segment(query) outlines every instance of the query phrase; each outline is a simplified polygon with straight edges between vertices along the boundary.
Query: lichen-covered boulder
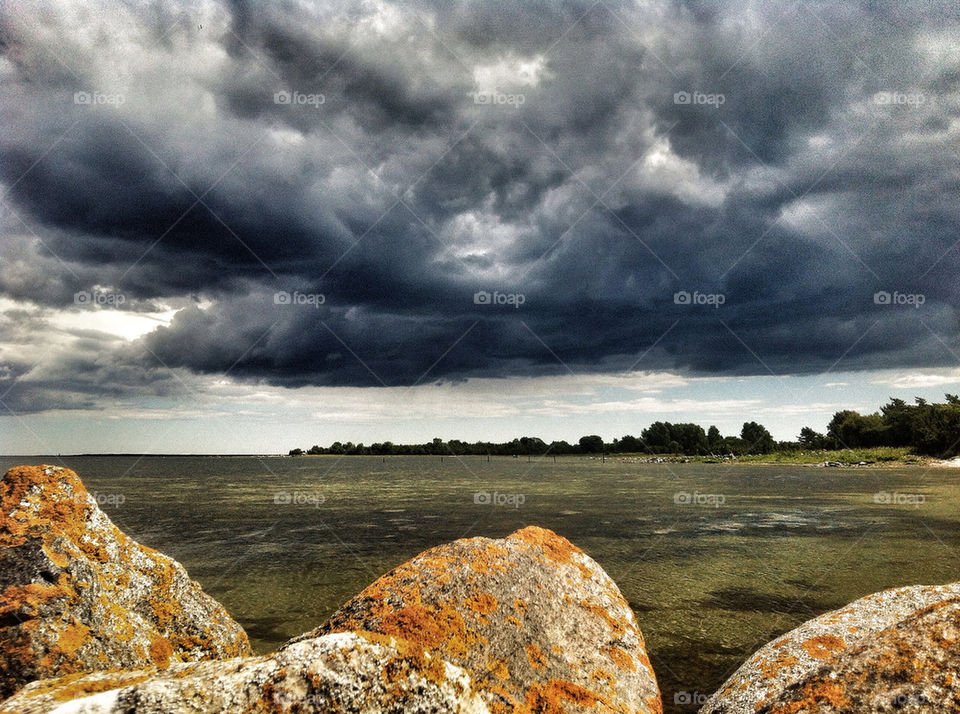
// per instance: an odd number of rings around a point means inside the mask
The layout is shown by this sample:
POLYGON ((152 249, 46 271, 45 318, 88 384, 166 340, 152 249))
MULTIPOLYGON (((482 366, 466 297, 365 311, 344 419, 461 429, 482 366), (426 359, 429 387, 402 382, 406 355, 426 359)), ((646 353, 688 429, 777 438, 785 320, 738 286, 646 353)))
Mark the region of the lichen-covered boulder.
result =
POLYGON ((334 632, 369 631, 403 639, 465 669, 492 712, 535 712, 549 714, 581 712, 658 712, 662 710, 658 687, 633 613, 617 587, 596 562, 559 535, 541 528, 528 527, 500 540, 473 537, 430 549, 380 578, 336 612, 325 625, 303 637, 312 637, 334 632))
POLYGON ((700 709, 700 714, 825 714, 831 712, 921 712, 960 711, 960 583, 941 586, 913 586, 882 591, 815 618, 758 650, 700 709))
POLYGON ((129 538, 110 521, 73 471, 55 466, 20 466, 9 470, 0 482, 0 698, 8 696, 29 681, 72 673, 123 667, 166 666, 173 662, 228 658, 251 654, 246 634, 219 603, 204 593, 178 562, 129 538))
POLYGON ((473 692, 469 676, 462 670, 407 643, 369 634, 343 633, 296 642, 269 656, 239 658, 230 660, 172 664, 165 671, 153 668, 68 676, 32 683, 0 706, 0 714, 216 714, 290 712, 300 714, 379 714, 387 712, 410 714, 489 714, 483 700, 473 692))

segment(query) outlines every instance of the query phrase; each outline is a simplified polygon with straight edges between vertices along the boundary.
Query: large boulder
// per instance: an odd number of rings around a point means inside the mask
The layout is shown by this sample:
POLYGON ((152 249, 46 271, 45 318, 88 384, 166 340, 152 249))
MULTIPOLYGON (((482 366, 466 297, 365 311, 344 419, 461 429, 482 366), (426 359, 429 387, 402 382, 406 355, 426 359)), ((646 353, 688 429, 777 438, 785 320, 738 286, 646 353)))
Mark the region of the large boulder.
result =
POLYGON ((751 656, 703 706, 699 714, 784 714, 960 711, 960 583, 941 586, 914 586, 888 590, 862 598, 845 607, 813 619, 767 645, 751 656))
POLYGON ((302 637, 308 638, 336 632, 368 631, 403 639, 465 669, 492 712, 533 712, 552 714, 567 712, 662 712, 659 690, 634 615, 618 588, 597 563, 565 539, 548 530, 530 526, 501 540, 473 537, 430 549, 381 577, 335 613, 326 624, 302 637))
POLYGON ((174 664, 163 670, 153 668, 66 676, 31 684, 0 706, 0 714, 186 714, 231 714, 238 712, 317 714, 380 714, 386 712, 410 714, 489 714, 483 700, 474 692, 467 673, 405 642, 366 633, 343 633, 299 641, 286 646, 273 655, 212 662, 174 664))
POLYGON ((110 668, 164 667, 176 662, 228 658, 252 654, 246 634, 218 602, 204 593, 178 562, 129 538, 110 521, 73 471, 55 466, 21 466, 9 470, 0 482, 0 699, 35 679, 110 668))

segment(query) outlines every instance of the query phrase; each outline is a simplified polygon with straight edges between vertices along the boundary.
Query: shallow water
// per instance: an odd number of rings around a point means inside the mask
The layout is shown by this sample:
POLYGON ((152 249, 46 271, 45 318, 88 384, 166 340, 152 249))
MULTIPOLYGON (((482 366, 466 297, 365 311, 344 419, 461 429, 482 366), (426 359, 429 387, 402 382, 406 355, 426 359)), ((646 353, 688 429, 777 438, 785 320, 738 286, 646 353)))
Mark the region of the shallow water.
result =
POLYGON ((712 691, 757 647, 811 617, 869 593, 892 586, 960 580, 960 473, 947 469, 818 469, 805 467, 627 463, 574 458, 547 459, 402 457, 222 458, 174 457, 0 457, 2 470, 18 463, 58 463, 76 470, 113 520, 129 535, 176 558, 245 627, 256 650, 265 652, 322 622, 337 607, 383 573, 430 546, 467 536, 500 537, 531 523, 554 529, 585 550, 614 578, 636 612, 662 690, 666 711, 695 711, 698 698, 712 691), (501 505, 475 502, 476 493, 499 493, 501 505))

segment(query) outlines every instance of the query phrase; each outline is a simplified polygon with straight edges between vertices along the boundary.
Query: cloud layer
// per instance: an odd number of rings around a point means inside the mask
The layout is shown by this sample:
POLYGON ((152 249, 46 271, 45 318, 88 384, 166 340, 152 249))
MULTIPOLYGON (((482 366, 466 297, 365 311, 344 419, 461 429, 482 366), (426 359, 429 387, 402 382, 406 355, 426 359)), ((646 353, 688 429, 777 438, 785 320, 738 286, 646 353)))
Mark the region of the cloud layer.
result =
POLYGON ((701 374, 802 374, 834 369, 951 366, 958 364, 960 129, 960 9, 935 2, 630 2, 480 3, 370 0, 362 3, 156 3, 96 10, 69 2, 6 6, 0 26, 0 138, 2 347, 0 389, 13 412, 87 407, 129 394, 167 394, 176 375, 213 374, 279 385, 403 386, 439 380, 656 369, 701 374), (73 316, 76 326, 105 311, 167 317, 135 338, 96 326, 59 330, 57 316, 73 316))

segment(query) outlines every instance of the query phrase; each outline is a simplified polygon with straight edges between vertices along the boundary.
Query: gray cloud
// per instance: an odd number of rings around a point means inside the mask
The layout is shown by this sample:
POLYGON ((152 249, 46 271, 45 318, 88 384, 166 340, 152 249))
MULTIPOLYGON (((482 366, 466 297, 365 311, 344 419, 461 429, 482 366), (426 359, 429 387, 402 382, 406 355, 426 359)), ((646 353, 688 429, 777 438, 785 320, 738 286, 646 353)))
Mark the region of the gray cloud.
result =
POLYGON ((132 344, 101 333, 85 336, 78 363, 64 356, 39 374, 7 335, 0 384, 17 410, 83 407, 120 395, 169 393, 170 368, 288 385, 392 385, 483 376, 603 371, 640 367, 731 374, 808 373, 831 369, 955 365, 960 233, 956 209, 960 63, 952 49, 960 38, 960 10, 937 3, 766 3, 751 5, 676 1, 644 4, 557 2, 532 10, 524 3, 472 4, 429 2, 255 6, 244 2, 149 5, 97 16, 66 3, 6 7, 0 25, 0 186, 4 193, 0 294, 54 312, 75 309, 73 294, 105 285, 128 296, 121 310, 148 312, 167 304, 183 307, 172 322, 132 344), (474 304, 477 290, 524 295, 522 307, 474 304), (877 291, 924 296, 923 307, 875 304, 877 291), (275 303, 275 292, 324 294, 323 306, 275 303), (723 306, 674 304, 681 291, 724 297, 723 306), (278 92, 299 93, 304 104, 275 102, 278 92))

